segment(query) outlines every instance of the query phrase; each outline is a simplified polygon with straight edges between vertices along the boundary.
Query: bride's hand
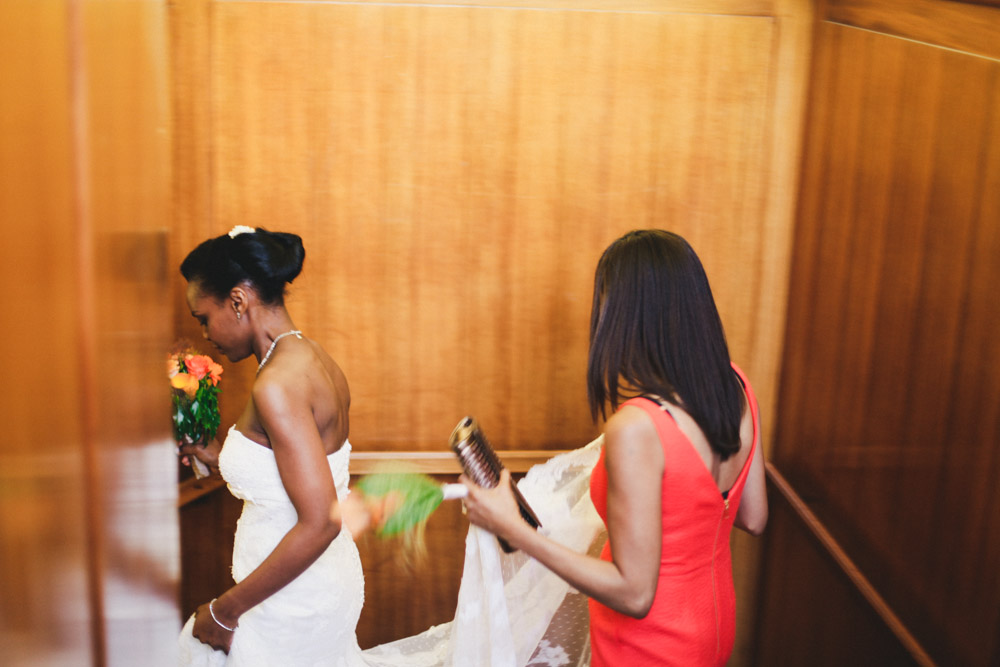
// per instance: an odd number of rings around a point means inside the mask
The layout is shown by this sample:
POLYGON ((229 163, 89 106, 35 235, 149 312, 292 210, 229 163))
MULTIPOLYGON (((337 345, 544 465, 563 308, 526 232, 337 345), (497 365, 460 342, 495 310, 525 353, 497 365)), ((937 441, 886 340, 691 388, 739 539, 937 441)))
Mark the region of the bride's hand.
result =
POLYGON ((214 649, 223 651, 228 654, 234 635, 234 631, 229 631, 220 626, 213 618, 209 607, 210 603, 200 605, 195 613, 195 619, 192 631, 193 636, 214 649))
POLYGON ((181 456, 181 460, 182 464, 191 466, 191 457, 196 458, 207 466, 211 472, 217 471, 219 466, 219 456, 222 446, 214 436, 211 440, 204 444, 195 443, 186 438, 184 441, 178 443, 178 452, 181 456))
POLYGON ((470 522, 508 541, 514 528, 520 523, 524 523, 512 490, 509 470, 503 468, 497 486, 493 488, 483 488, 463 474, 459 479, 468 489, 468 495, 463 502, 470 522))

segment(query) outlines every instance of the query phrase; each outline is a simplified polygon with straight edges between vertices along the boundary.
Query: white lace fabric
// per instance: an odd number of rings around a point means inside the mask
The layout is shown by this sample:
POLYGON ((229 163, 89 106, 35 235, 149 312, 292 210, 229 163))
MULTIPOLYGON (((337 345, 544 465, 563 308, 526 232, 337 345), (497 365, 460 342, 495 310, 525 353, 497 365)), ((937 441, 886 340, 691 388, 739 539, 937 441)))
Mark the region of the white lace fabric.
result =
MULTIPOLYGON (((322 557, 293 582, 242 616, 229 657, 193 639, 190 618, 180 637, 181 664, 201 667, 267 665, 354 667, 587 667, 590 659, 587 599, 523 552, 504 554, 494 536, 472 526, 467 536, 464 570, 454 619, 422 633, 361 652, 354 633, 363 602, 364 582, 356 547, 346 530, 334 541, 322 557)), ((245 501, 234 545, 233 574, 237 582, 258 566, 295 522, 295 512, 283 488, 271 451, 231 429, 219 465, 232 493, 245 501)), ((560 455, 531 469, 517 485, 541 521, 543 534, 579 552, 598 553, 605 539, 604 527, 588 496, 590 473, 599 458, 602 437, 582 448, 560 455)), ((328 458, 340 498, 347 494, 349 443, 328 458)))
MULTIPOLYGON (((503 554, 494 535, 472 526, 467 537, 464 571, 454 620, 419 635, 364 651, 366 662, 374 667, 411 666, 420 667, 587 667, 590 661, 587 599, 536 561, 519 552, 503 554)), ((606 537, 603 524, 589 498, 589 474, 598 460, 603 439, 599 438, 583 448, 562 454, 532 468, 517 486, 541 521, 542 533, 576 551, 598 554, 606 537)))

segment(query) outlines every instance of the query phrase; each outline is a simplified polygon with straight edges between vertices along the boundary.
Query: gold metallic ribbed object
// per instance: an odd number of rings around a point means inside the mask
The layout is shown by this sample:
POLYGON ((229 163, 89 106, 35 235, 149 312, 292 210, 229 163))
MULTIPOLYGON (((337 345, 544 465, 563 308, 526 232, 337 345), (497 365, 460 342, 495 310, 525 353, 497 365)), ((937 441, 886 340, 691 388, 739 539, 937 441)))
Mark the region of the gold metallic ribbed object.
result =
MULTIPOLYGON (((503 465, 483 434, 475 418, 468 416, 460 421, 451 434, 449 441, 450 446, 458 458, 466 476, 482 487, 489 488, 497 487, 503 465)), ((537 530, 541 523, 512 480, 511 487, 518 504, 522 518, 537 530)), ((498 538, 501 546, 506 553, 516 551, 504 539, 498 538)))

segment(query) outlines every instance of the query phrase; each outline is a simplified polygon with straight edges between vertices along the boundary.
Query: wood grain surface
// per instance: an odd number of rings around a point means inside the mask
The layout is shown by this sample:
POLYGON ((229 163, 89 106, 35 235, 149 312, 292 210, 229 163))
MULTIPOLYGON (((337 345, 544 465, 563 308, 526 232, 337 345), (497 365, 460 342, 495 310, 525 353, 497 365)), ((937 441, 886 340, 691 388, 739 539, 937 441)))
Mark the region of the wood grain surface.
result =
MULTIPOLYGON (((774 461, 934 660, 944 664, 993 665, 1000 655, 1000 581, 989 564, 1000 562, 1000 507, 992 490, 1000 449, 1000 345, 996 333, 1000 317, 991 289, 1000 279, 998 184, 1000 175, 1000 65, 998 61, 953 49, 947 35, 960 24, 946 22, 934 33, 940 46, 900 38, 889 24, 885 34, 824 21, 817 34, 788 316, 788 323, 774 461)), ((775 609, 763 612, 778 624, 795 620, 775 609)), ((874 9, 865 13, 866 21, 877 22, 881 14, 874 9)), ((1000 24, 993 23, 990 34, 1000 38, 1000 24)), ((937 3, 941 11, 952 11, 951 3, 937 3)), ((984 8, 965 7, 969 17, 984 8)))
POLYGON ((177 589, 179 576, 175 460, 169 437, 168 396, 162 363, 172 334, 167 239, 171 219, 168 54, 165 47, 166 13, 162 2, 12 1, 0 5, 0 200, 5 241, 0 252, 0 277, 4 281, 3 328, 9 334, 1 356, 5 379, 0 394, 5 429, 0 448, 0 659, 7 665, 66 664, 147 664, 150 655, 170 655, 178 628, 177 589))

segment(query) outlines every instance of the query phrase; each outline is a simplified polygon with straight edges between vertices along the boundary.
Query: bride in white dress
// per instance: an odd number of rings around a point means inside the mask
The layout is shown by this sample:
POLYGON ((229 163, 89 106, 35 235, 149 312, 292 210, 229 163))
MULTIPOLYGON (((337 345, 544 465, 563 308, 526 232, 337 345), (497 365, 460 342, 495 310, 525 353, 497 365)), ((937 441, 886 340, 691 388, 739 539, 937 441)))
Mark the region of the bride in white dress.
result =
MULTIPOLYGON (((344 528, 317 559, 286 585, 243 613, 232 633, 228 656, 195 638, 191 633, 197 616, 190 618, 182 633, 182 665, 332 665, 348 667, 363 665, 355 635, 355 629, 364 601, 364 581, 358 552, 349 533, 344 528)), ((232 574, 237 583, 242 582, 262 564, 298 521, 297 512, 286 493, 271 450, 246 437, 235 426, 230 429, 219 459, 220 470, 233 494, 244 501, 244 508, 238 524, 234 546, 232 574)), ((326 458, 340 496, 346 494, 350 445, 346 444, 326 458)), ((220 621, 224 623, 218 600, 213 606, 220 621)))
POLYGON ((361 665, 354 629, 363 603, 364 584, 359 555, 349 532, 330 516, 330 507, 347 493, 349 446, 348 439, 350 395, 346 378, 336 362, 316 343, 298 332, 284 305, 285 288, 301 271, 305 253, 300 236, 238 226, 229 233, 203 242, 185 258, 180 270, 188 282, 187 301, 192 314, 201 324, 203 336, 232 362, 255 356, 259 367, 246 408, 228 434, 223 449, 214 441, 206 446, 188 445, 181 452, 220 469, 234 494, 245 501, 236 536, 233 560, 234 586, 214 600, 201 605, 181 632, 182 664, 277 665, 361 665))
MULTIPOLYGON (((364 600, 364 580, 360 560, 349 528, 336 519, 338 504, 361 504, 348 495, 350 445, 348 438, 350 394, 343 372, 323 349, 296 329, 283 303, 284 288, 300 273, 305 252, 299 236, 237 226, 228 234, 201 243, 182 263, 190 312, 201 324, 204 337, 233 362, 255 355, 259 369, 246 407, 220 448, 219 442, 182 446, 181 453, 220 470, 232 493, 245 502, 235 538, 232 569, 235 585, 214 600, 201 605, 183 627, 179 641, 180 664, 194 666, 467 667, 580 666, 589 664, 586 599, 542 566, 520 553, 503 554, 492 535, 473 527, 467 539, 464 571, 455 619, 415 636, 361 652, 354 633, 364 600)), ((599 548, 602 525, 588 497, 588 478, 599 453, 599 441, 531 470, 520 486, 549 536, 579 551, 599 548)))

